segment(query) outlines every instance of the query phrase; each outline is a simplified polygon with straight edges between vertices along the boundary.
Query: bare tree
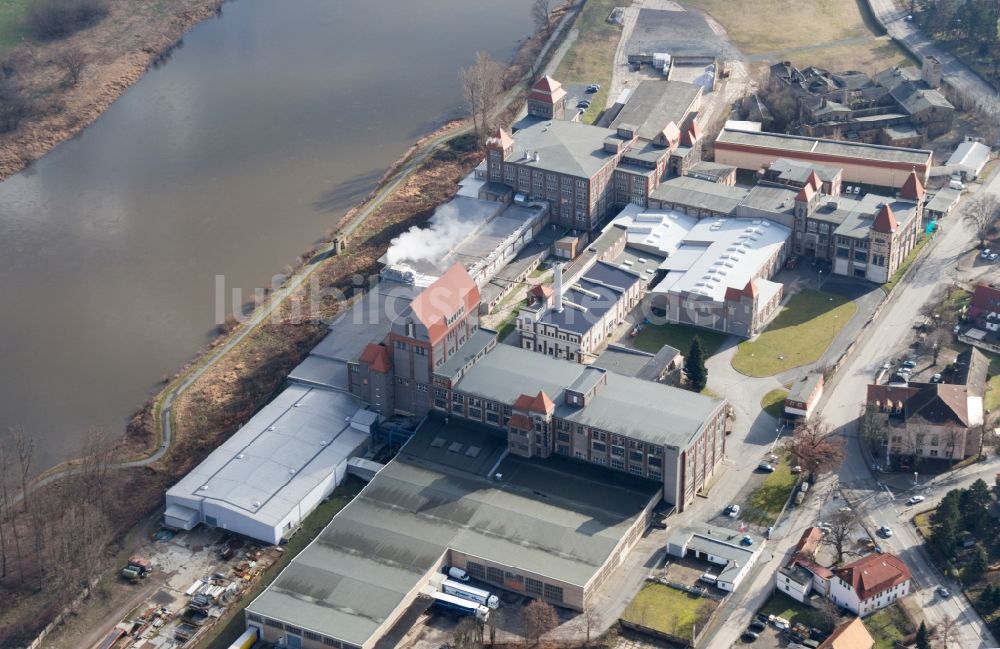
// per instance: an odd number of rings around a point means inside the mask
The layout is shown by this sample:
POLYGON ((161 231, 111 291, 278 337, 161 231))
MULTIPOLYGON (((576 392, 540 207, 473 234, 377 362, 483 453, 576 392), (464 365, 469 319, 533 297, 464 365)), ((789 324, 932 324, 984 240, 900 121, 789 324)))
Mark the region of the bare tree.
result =
POLYGON ((0 517, 0 527, 8 523, 14 546, 16 564, 18 569, 19 583, 23 585, 25 579, 23 558, 21 552, 21 546, 15 510, 11 502, 8 486, 10 482, 10 475, 11 464, 9 460, 9 448, 5 440, 0 439, 0 499, 2 499, 3 511, 0 517))
POLYGON ((922 458, 923 445, 927 438, 929 433, 926 427, 920 424, 909 423, 904 430, 903 441, 902 454, 909 455, 913 470, 917 469, 922 458))
POLYGON ((34 442, 33 438, 29 437, 22 426, 12 426, 10 431, 14 444, 16 457, 18 465, 18 475, 21 485, 22 507, 22 511, 28 512, 29 508, 29 495, 27 486, 34 449, 34 442))
POLYGON ((862 440, 867 443, 873 454, 877 452, 882 453, 887 449, 888 441, 888 417, 873 405, 865 404, 861 408, 861 413, 859 419, 859 432, 862 440))
POLYGON ((973 226, 981 246, 991 234, 1000 215, 1000 200, 995 195, 984 192, 980 192, 977 196, 969 201, 965 208, 964 220, 973 226))
POLYGON ((811 478, 815 480, 819 474, 832 470, 839 466, 844 456, 844 446, 843 439, 830 430, 829 426, 817 417, 806 421, 797 426, 792 437, 785 443, 785 449, 794 459, 796 464, 800 465, 810 473, 811 478))
POLYGON ((533 20, 537 29, 545 32, 546 38, 550 38, 552 30, 550 11, 549 0, 534 0, 532 4, 531 11, 533 20))
POLYGON ((493 127, 496 109, 500 96, 504 71, 502 66, 491 58, 487 52, 478 52, 472 65, 460 71, 460 81, 464 98, 472 117, 474 129, 480 146, 484 145, 493 127))
POLYGON ((945 615, 937 626, 934 632, 934 636, 941 644, 942 649, 948 649, 949 646, 958 646, 960 641, 958 634, 960 624, 958 619, 945 615))
POLYGON ((835 564, 839 564, 843 563, 845 556, 850 553, 851 536, 856 527, 856 520, 853 511, 843 511, 837 513, 830 522, 830 530, 823 536, 823 543, 832 547, 836 555, 835 564))
POLYGON ((770 78, 768 70, 759 81, 757 95, 759 100, 769 109, 772 119, 769 130, 780 132, 795 132, 799 124, 799 117, 800 111, 799 102, 792 89, 779 80, 770 78))
POLYGON ((539 599, 535 599, 525 606, 522 613, 525 639, 533 645, 537 644, 539 640, 544 634, 558 626, 558 617, 554 608, 549 604, 539 599))
POLYGON ((596 629, 600 621, 599 612, 592 604, 585 604, 584 610, 581 614, 585 628, 586 636, 586 642, 589 647, 590 644, 593 630, 596 629))
POLYGON ((456 649, 478 649, 482 644, 476 640, 480 635, 476 630, 477 625, 471 618, 466 617, 459 623, 454 632, 452 638, 452 646, 456 649))
POLYGON ((62 50, 57 56, 56 61, 66 72, 66 83, 71 86, 75 86, 78 82, 83 70, 88 62, 88 55, 77 47, 70 46, 62 50))
POLYGON ((941 348, 951 339, 951 334, 946 328, 940 327, 936 327, 928 336, 926 342, 931 348, 933 359, 933 365, 937 365, 941 348))

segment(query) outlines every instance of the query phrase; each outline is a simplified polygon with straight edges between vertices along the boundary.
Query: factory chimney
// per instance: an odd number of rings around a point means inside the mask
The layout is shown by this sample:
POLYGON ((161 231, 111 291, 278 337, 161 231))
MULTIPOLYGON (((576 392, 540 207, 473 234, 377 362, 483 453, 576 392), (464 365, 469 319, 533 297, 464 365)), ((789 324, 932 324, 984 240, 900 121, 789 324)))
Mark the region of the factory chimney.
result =
POLYGON ((564 264, 560 263, 555 265, 554 280, 555 302, 555 310, 560 313, 563 311, 563 268, 564 264))

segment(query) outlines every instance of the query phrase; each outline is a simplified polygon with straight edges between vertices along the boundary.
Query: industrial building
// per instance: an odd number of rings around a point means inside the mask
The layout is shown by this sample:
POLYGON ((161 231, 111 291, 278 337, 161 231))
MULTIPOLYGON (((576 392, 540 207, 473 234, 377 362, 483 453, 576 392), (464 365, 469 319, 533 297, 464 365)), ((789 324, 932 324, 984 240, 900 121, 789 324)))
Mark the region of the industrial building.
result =
POLYGON ((298 524, 346 478, 348 459, 366 451, 376 414, 364 409, 364 404, 347 394, 294 385, 283 391, 179 482, 167 491, 164 525, 171 528, 189 530, 200 523, 241 534, 269 544, 276 544, 297 528, 298 524))
POLYGON ((480 583, 544 600, 580 611, 640 538, 661 495, 654 483, 567 459, 526 459, 507 454, 507 435, 494 428, 432 413, 402 450, 279 576, 246 610, 247 625, 257 628, 264 641, 305 648, 372 649, 409 611, 426 609, 430 601, 419 596, 445 564, 461 568, 480 583))
POLYGON ((803 136, 724 129, 719 135, 714 145, 716 162, 755 172, 766 167, 780 157, 807 165, 818 165, 841 168, 844 183, 863 183, 880 187, 900 188, 914 170, 922 186, 926 186, 932 165, 932 152, 928 150, 831 140, 803 136))
POLYGON ((716 580, 715 585, 720 589, 731 592, 735 590, 754 566, 762 548, 762 538, 725 528, 711 527, 706 526, 698 528, 680 528, 672 533, 667 544, 667 554, 681 558, 687 557, 705 561, 720 567, 717 574, 713 574, 716 580))

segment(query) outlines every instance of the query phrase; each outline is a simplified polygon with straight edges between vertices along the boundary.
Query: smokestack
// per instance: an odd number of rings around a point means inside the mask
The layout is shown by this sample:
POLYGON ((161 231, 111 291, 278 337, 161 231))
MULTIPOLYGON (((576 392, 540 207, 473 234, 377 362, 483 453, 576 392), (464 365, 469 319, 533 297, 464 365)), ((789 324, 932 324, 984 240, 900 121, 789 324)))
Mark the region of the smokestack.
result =
POLYGON ((563 264, 560 263, 555 266, 554 279, 555 301, 555 310, 560 313, 563 311, 563 264))

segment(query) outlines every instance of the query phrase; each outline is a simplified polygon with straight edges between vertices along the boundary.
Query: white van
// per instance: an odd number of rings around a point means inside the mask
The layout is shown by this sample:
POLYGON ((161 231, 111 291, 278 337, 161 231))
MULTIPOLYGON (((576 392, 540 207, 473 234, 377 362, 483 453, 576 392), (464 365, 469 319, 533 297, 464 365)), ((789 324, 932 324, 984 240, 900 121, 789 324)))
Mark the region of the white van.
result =
POLYGON ((709 573, 704 573, 699 577, 699 581, 712 585, 716 585, 718 581, 718 577, 709 573))
POLYGON ((965 184, 961 180, 954 178, 952 178, 949 183, 949 188, 954 190, 958 190, 960 191, 966 188, 965 184))

